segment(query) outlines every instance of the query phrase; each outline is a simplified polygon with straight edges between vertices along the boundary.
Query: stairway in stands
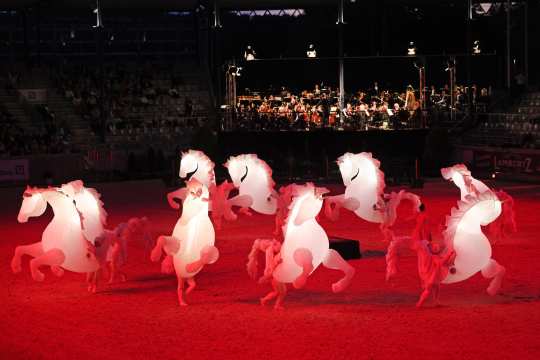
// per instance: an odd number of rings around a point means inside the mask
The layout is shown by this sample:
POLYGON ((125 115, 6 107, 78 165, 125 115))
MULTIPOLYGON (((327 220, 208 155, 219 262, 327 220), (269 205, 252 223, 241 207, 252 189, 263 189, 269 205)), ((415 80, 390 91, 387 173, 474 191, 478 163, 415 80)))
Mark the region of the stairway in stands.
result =
POLYGON ((4 88, 0 88, 0 101, 14 118, 15 121, 22 129, 32 131, 36 129, 36 125, 32 121, 30 115, 25 111, 23 106, 19 101, 16 95, 8 94, 4 88))
POLYGON ((47 104, 50 110, 54 112, 58 121, 65 120, 71 133, 71 143, 78 149, 83 150, 88 150, 88 148, 97 143, 98 139, 91 129, 89 123, 76 113, 71 101, 66 98, 55 89, 53 88, 47 88, 47 104))

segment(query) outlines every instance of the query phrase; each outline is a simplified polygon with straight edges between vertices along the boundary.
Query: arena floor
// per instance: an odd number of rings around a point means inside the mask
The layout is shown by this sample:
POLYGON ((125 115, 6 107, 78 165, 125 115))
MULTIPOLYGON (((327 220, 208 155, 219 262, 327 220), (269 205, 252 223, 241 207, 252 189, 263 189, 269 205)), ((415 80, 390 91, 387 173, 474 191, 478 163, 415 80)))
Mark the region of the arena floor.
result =
MULTIPOLYGON (((442 287, 441 306, 435 307, 430 303, 423 309, 415 309, 419 288, 415 254, 406 254, 401 263, 400 272, 392 283, 385 283, 385 257, 373 256, 351 262, 358 272, 350 288, 340 294, 331 294, 330 285, 340 274, 320 267, 310 278, 305 289, 290 291, 281 311, 259 305, 259 298, 268 292, 268 285, 259 285, 249 278, 245 270, 246 258, 253 240, 258 237, 269 237, 273 228, 273 218, 261 215, 241 216, 236 223, 226 223, 223 230, 217 232, 217 245, 222 255, 218 262, 205 268, 198 278, 198 288, 187 297, 188 308, 178 306, 176 295, 176 278, 159 274, 159 264, 151 263, 142 245, 134 244, 130 247, 129 262, 125 269, 129 277, 128 282, 109 285, 103 284, 97 294, 88 294, 81 274, 69 273, 58 279, 47 271, 45 282, 39 283, 32 281, 25 258, 22 274, 12 275, 9 264, 15 245, 38 241, 52 214, 50 210, 40 218, 34 218, 25 224, 18 224, 16 218, 23 189, 0 189, 1 206, 0 213, 0 359, 137 359, 148 358, 171 359, 364 359, 536 359, 540 358, 540 220, 540 186, 521 184, 495 184, 515 197, 519 231, 511 239, 494 245, 494 258, 508 269, 501 294, 491 298, 486 293, 487 281, 478 274, 465 282, 442 287)), ((148 216, 153 222, 155 235, 171 233, 179 213, 169 208, 164 196, 167 190, 160 182, 138 182, 134 183, 93 184, 102 193, 109 215, 110 228, 132 216, 148 216)), ((363 251, 384 249, 376 225, 369 224, 350 214, 343 214, 340 222, 332 223, 323 219, 322 224, 329 234, 359 240, 363 251)), ((440 220, 456 202, 459 192, 453 185, 436 181, 415 192, 422 196, 432 219, 440 220)), ((402 230, 413 224, 402 224, 402 230)))

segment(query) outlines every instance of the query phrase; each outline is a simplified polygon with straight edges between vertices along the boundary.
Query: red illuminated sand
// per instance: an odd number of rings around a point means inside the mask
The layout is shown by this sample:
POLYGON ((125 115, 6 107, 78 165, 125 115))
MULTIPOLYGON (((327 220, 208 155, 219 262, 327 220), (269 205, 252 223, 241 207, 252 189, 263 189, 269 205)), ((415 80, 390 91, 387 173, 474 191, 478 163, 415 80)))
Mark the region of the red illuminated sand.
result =
MULTIPOLYGON (((198 275, 198 288, 185 299, 191 305, 185 308, 178 306, 176 294, 176 278, 159 274, 159 264, 149 262, 149 252, 138 246, 129 248, 129 261, 125 269, 129 279, 126 283, 102 285, 97 294, 88 294, 83 275, 68 273, 58 280, 47 269, 44 283, 34 283, 28 270, 28 259, 24 260, 22 274, 12 275, 9 264, 15 245, 37 242, 51 217, 50 208, 42 218, 33 218, 26 224, 18 224, 16 218, 23 190, 0 189, 2 205, 0 212, 0 359, 71 359, 75 358, 120 359, 154 358, 195 359, 215 358, 226 359, 297 359, 368 358, 379 359, 418 358, 441 359, 540 359, 540 186, 521 184, 494 184, 495 188, 502 187, 515 198, 519 232, 509 240, 493 245, 493 257, 508 269, 501 295, 490 297, 485 293, 488 282, 479 273, 466 282, 441 287, 441 307, 434 307, 428 302, 426 308, 418 310, 414 306, 419 294, 416 258, 411 252, 402 258, 399 273, 391 284, 384 283, 385 263, 382 255, 351 261, 357 272, 352 284, 343 294, 332 294, 330 287, 342 274, 321 268, 310 277, 304 290, 291 290, 284 302, 285 310, 279 311, 259 306, 259 298, 268 292, 269 285, 259 285, 249 279, 245 267, 248 253, 254 238, 271 236, 274 224, 272 217, 260 215, 241 215, 236 223, 224 223, 224 228, 216 233, 216 245, 222 254, 218 262, 208 266, 198 275)), ((132 216, 148 216, 154 223, 154 235, 170 233, 179 214, 168 207, 165 197, 167 189, 157 181, 121 184, 92 184, 102 193, 109 215, 109 228, 132 216)), ((331 236, 360 239, 363 251, 384 249, 377 227, 343 210, 340 222, 331 223, 321 217, 323 226, 331 236)), ((451 184, 436 181, 415 192, 423 197, 432 218, 439 220, 448 213, 459 197, 458 189, 451 184)), ((404 224, 400 227, 405 230, 413 224, 404 224)))

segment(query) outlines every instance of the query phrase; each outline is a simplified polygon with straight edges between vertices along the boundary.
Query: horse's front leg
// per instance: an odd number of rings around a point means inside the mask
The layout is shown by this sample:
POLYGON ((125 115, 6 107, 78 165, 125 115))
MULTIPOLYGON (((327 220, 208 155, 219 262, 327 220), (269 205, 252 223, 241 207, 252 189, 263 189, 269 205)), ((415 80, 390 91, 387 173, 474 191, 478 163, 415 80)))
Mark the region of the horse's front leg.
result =
POLYGON ((339 270, 344 273, 344 277, 332 285, 332 289, 334 293, 340 292, 344 290, 350 283, 355 274, 355 270, 349 263, 344 260, 338 252, 332 249, 329 249, 323 261, 323 265, 327 268, 335 270, 339 270))
POLYGON ((24 255, 28 255, 34 258, 41 256, 44 254, 41 242, 37 242, 33 244, 18 246, 15 248, 14 255, 11 261, 11 268, 14 273, 19 273, 21 270, 21 257, 24 255))
POLYGON ((38 268, 44 265, 53 266, 59 266, 65 261, 65 256, 62 250, 58 249, 52 249, 35 258, 30 261, 30 268, 33 279, 37 281, 44 281, 44 274, 38 268))
POLYGON ((489 263, 480 271, 485 278, 492 279, 487 289, 487 293, 492 296, 496 295, 499 291, 501 287, 503 278, 506 272, 506 269, 496 261, 494 259, 490 259, 489 263))
POLYGON ((186 271, 193 273, 197 272, 202 269, 205 265, 213 263, 218 260, 219 256, 219 250, 214 246, 206 246, 200 251, 200 259, 186 265, 186 271))

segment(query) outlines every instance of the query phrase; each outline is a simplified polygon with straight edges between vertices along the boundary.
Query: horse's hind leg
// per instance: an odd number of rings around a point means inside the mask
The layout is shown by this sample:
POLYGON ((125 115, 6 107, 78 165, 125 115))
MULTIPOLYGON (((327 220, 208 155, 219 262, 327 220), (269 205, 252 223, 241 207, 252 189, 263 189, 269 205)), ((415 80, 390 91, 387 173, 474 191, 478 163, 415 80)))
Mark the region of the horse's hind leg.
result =
POLYGON ((299 248, 293 253, 293 258, 296 264, 302 268, 301 274, 294 280, 293 285, 297 290, 305 286, 307 279, 309 275, 313 270, 313 263, 312 265, 313 257, 311 251, 305 248, 299 248))
POLYGON ((502 280, 506 272, 506 269, 496 261, 494 259, 490 259, 489 264, 480 271, 485 278, 492 279, 487 289, 487 293, 492 296, 497 294, 500 289, 502 282, 502 280))
POLYGON ((30 261, 30 268, 33 279, 37 281, 44 281, 44 274, 38 268, 44 265, 53 266, 58 266, 62 264, 65 260, 65 256, 63 252, 59 249, 52 249, 35 258, 30 261))
POLYGON ((41 242, 39 242, 32 244, 28 245, 18 246, 15 248, 14 255, 11 261, 11 268, 13 273, 17 273, 21 271, 21 257, 24 255, 28 255, 34 258, 38 257, 43 255, 43 250, 41 242))
POLYGON ((355 270, 349 263, 344 260, 338 252, 332 249, 329 249, 328 252, 323 261, 323 265, 327 268, 335 270, 339 270, 343 272, 345 276, 341 279, 332 285, 332 289, 335 293, 343 291, 350 283, 355 274, 355 270))

